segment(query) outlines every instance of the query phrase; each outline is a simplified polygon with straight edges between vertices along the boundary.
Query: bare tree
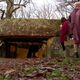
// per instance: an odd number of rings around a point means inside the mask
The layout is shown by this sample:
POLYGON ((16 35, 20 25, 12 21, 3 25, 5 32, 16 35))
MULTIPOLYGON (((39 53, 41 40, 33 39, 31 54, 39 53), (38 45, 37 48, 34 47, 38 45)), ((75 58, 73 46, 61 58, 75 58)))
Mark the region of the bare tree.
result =
MULTIPOLYGON (((80 1, 80 0, 58 0, 56 1, 60 3, 56 5, 56 11, 58 11, 61 15, 62 16, 68 17, 70 13, 73 9, 74 8, 73 5, 74 3, 80 1)), ((53 1, 54 0, 52 0, 52 1, 53 1)))
POLYGON ((39 19, 40 19, 42 14, 41 9, 42 8, 40 8, 35 4, 33 2, 34 7, 34 11, 33 16, 39 19))
POLYGON ((51 4, 47 4, 46 6, 44 3, 42 7, 36 7, 38 8, 35 7, 34 15, 38 18, 48 19, 52 19, 54 16, 54 9, 52 5, 51 4))
MULTIPOLYGON (((4 2, 5 1, 7 5, 7 8, 5 12, 6 12, 6 18, 11 18, 13 13, 14 12, 21 7, 21 6, 26 7, 27 4, 30 3, 31 0, 17 0, 18 2, 19 3, 14 3, 14 0, 0 0, 0 2, 4 2)), ((4 11, 2 10, 1 10, 2 12, 4 11)), ((2 16, 1 20, 3 18, 2 16)), ((3 14, 3 16, 4 16, 4 15, 3 14)))

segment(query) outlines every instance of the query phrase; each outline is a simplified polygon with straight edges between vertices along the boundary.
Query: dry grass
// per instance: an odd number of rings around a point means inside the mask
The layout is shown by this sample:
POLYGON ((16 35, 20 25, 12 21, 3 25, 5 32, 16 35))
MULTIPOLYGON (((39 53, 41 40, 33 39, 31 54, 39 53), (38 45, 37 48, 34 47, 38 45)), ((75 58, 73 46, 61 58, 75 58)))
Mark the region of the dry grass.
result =
POLYGON ((55 30, 54 25, 54 20, 49 20, 45 19, 47 20, 43 19, 3 19, 5 20, 1 20, 0 23, 0 34, 6 35, 4 34, 13 35, 17 33, 18 34, 24 34, 22 35, 27 34, 48 34, 46 35, 50 34, 50 35, 54 33, 54 28, 55 30))

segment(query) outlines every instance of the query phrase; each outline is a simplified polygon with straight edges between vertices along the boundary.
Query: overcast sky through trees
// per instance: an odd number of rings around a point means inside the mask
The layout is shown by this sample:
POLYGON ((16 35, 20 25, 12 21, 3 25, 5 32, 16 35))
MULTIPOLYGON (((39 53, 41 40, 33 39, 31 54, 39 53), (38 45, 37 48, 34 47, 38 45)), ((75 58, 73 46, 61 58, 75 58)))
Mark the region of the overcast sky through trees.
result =
MULTIPOLYGON (((58 5, 59 4, 59 2, 57 2, 57 0, 32 0, 32 3, 31 4, 27 4, 26 7, 22 7, 15 12, 16 16, 13 17, 17 17, 17 18, 49 18, 49 19, 58 18, 62 17, 61 14, 57 12, 59 12, 59 10, 57 11, 56 5, 58 5), (45 13, 46 13, 46 14, 45 13), (41 14, 41 15, 40 14, 41 14)), ((6 10, 6 6, 7 6, 5 2, 0 2, 0 9, 6 10)), ((18 2, 19 0, 14 0, 15 2, 18 2)), ((64 16, 65 16, 65 13, 64 13, 64 16)), ((61 0, 60 0, 61 1, 61 0)), ((62 0, 63 1, 63 0, 62 0)))

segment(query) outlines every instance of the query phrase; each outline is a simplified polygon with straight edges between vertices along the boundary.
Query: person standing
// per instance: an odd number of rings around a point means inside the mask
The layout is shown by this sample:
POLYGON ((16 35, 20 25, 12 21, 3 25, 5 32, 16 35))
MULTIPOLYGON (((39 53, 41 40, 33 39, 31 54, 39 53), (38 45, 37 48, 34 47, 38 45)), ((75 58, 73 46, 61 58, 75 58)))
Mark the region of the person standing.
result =
MULTIPOLYGON (((60 41, 63 51, 65 51, 66 50, 65 45, 64 41, 65 42, 66 41, 69 30, 69 24, 68 20, 64 17, 61 18, 60 33, 60 41)), ((67 53, 64 53, 64 57, 66 57, 67 53)))
POLYGON ((74 9, 71 13, 70 15, 71 17, 71 23, 72 29, 71 27, 72 30, 74 43, 74 54, 75 54, 77 58, 79 58, 79 54, 80 40, 80 2, 76 2, 75 4, 74 2, 74 9))

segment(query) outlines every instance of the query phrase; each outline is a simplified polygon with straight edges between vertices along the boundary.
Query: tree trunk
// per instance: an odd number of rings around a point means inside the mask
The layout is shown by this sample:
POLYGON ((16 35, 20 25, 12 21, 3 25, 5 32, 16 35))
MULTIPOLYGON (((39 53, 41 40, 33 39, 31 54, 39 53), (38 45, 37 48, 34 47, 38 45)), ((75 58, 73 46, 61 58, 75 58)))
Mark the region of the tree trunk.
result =
POLYGON ((7 5, 6 18, 11 18, 12 16, 13 11, 14 7, 14 0, 6 0, 7 5))

